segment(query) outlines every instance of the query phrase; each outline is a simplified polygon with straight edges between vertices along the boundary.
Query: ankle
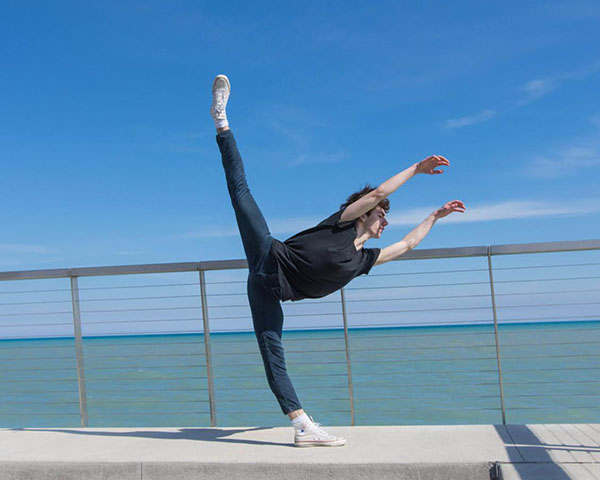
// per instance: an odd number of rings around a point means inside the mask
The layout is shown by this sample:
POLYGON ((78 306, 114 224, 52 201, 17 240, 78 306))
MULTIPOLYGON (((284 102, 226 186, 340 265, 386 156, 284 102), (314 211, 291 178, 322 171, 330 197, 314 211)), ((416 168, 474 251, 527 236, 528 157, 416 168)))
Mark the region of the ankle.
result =
POLYGON ((296 428, 298 428, 303 425, 307 425, 312 423, 312 422, 310 418, 306 413, 302 413, 302 414, 292 419, 291 418, 292 425, 296 428))
POLYGON ((229 124, 227 119, 226 117, 224 118, 215 118, 214 121, 216 129, 226 131, 224 130, 229 129, 229 124))
POLYGON ((302 408, 295 410, 290 412, 287 414, 290 420, 292 420, 304 414, 305 414, 305 412, 302 408))

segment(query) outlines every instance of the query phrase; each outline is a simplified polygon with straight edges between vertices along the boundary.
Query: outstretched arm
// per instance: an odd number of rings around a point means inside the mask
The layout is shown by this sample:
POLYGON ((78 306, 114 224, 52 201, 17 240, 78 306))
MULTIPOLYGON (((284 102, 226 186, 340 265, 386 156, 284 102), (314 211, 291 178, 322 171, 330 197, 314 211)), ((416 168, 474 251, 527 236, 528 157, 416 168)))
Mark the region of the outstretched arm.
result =
POLYGON ((449 166, 450 164, 448 160, 442 156, 437 155, 433 155, 413 165, 385 181, 374 190, 361 198, 347 207, 342 214, 341 221, 349 221, 354 220, 376 207, 378 203, 390 195, 394 192, 407 181, 418 173, 435 174, 440 174, 444 171, 436 168, 440 166, 449 166))
POLYGON ((437 220, 446 216, 453 212, 459 212, 464 213, 465 209, 464 203, 458 200, 454 200, 445 204, 444 206, 433 212, 420 224, 409 233, 400 241, 382 249, 374 265, 379 265, 398 258, 408 251, 416 247, 425 237, 429 232, 437 220))

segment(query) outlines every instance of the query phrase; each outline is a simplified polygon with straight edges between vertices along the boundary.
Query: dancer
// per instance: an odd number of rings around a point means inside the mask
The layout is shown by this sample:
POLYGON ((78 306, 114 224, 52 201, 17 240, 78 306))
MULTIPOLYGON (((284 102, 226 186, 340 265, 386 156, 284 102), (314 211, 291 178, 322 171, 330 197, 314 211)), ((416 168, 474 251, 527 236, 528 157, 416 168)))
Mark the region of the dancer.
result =
POLYGON ((314 227, 299 233, 282 243, 271 236, 267 224, 248 187, 242 161, 226 116, 226 107, 231 89, 229 79, 224 75, 217 75, 212 86, 213 101, 210 111, 217 130, 217 142, 220 150, 228 188, 249 267, 247 288, 254 329, 265 368, 268 383, 284 414, 288 415, 294 428, 294 444, 299 447, 316 446, 343 446, 347 440, 327 433, 304 412, 287 372, 281 338, 284 319, 280 301, 323 297, 341 288, 358 275, 367 274, 372 267, 396 259, 420 243, 438 219, 455 212, 465 212, 465 205, 459 200, 451 201, 435 211, 399 242, 382 249, 364 247, 366 240, 380 237, 388 223, 385 217, 390 208, 387 197, 413 176, 419 173, 434 174, 444 173, 438 167, 450 165, 443 156, 430 156, 392 177, 376 188, 367 187, 351 195, 338 211, 314 227))

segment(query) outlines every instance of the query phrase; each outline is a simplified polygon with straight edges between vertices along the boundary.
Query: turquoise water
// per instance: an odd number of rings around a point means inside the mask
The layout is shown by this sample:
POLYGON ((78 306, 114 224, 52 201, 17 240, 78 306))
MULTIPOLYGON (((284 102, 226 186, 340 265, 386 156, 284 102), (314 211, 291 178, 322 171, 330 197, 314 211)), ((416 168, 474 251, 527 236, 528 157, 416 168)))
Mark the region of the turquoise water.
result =
MULTIPOLYGON (((356 424, 502 424, 494 329, 492 325, 351 329, 349 337, 356 424)), ((204 339, 200 334, 84 338, 84 356, 89 426, 210 426, 204 339)), ((600 321, 511 325, 499 326, 507 423, 599 422, 600 378, 600 321)), ((2 383, 0 421, 1 427, 80 427, 79 400, 74 342, 72 338, 0 341, 0 379, 2 383)), ((288 368, 305 409, 325 425, 347 425, 351 423, 349 387, 343 330, 286 331, 284 338, 288 368)), ((252 332, 211 334, 217 422, 218 426, 287 425, 267 385, 252 332)))

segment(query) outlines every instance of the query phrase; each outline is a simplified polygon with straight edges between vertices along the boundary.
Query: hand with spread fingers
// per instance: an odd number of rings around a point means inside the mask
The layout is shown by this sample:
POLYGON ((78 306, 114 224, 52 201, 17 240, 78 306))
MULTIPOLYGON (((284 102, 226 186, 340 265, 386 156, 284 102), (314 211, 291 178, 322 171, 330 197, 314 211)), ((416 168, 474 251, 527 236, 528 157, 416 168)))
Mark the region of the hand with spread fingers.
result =
POLYGON ((463 202, 459 200, 454 200, 449 202, 448 202, 438 209, 435 213, 436 218, 442 218, 454 212, 458 212, 463 213, 465 212, 466 208, 463 202))
POLYGON ((444 171, 436 168, 442 166, 449 166, 450 164, 448 160, 444 157, 439 155, 432 155, 419 162, 417 165, 416 173, 423 173, 432 175, 437 174, 442 174, 444 171))

